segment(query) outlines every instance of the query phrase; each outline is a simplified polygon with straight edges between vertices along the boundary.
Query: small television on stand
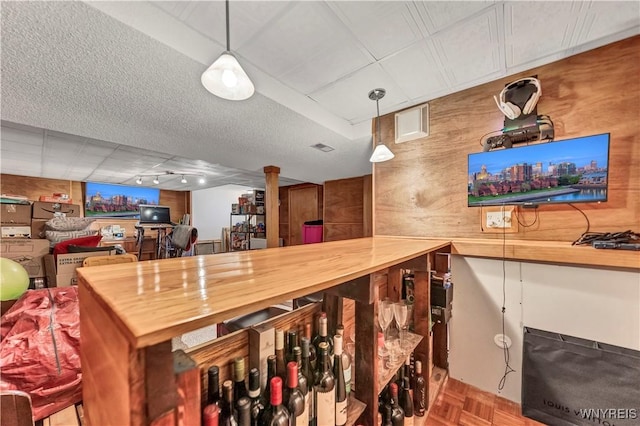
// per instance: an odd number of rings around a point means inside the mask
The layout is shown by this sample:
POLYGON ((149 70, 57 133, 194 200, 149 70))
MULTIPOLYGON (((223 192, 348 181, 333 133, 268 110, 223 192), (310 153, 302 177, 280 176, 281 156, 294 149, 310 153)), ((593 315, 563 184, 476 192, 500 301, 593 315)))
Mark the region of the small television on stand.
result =
POLYGON ((468 159, 468 207, 487 206, 518 205, 526 206, 546 204, 601 202, 607 201, 610 135, 605 133, 564 140, 520 146, 512 148, 469 154, 468 159))

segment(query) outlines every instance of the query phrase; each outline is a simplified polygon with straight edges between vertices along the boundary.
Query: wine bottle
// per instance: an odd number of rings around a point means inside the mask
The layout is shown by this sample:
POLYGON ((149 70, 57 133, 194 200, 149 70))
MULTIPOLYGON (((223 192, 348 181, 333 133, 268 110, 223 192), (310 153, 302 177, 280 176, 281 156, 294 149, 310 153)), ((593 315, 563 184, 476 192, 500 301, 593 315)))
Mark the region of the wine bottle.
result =
POLYGON ((347 402, 348 404, 346 385, 342 357, 343 351, 342 349, 343 343, 341 334, 334 335, 334 353, 333 372, 335 379, 335 426, 342 426, 346 424, 347 420, 347 402))
POLYGON ((207 373, 208 379, 208 383, 207 396, 208 394, 207 403, 210 404, 214 404, 219 405, 221 398, 220 394, 219 377, 219 367, 215 365, 210 367, 209 368, 207 373))
POLYGON ((285 361, 288 365, 289 362, 295 361, 295 357, 293 353, 293 348, 298 346, 298 342, 297 333, 295 330, 289 330, 287 333, 286 352, 285 361))
POLYGON ((287 384, 284 390, 283 402, 289 412, 290 426, 304 426, 308 425, 308 419, 306 425, 304 422, 304 415, 305 403, 304 398, 301 392, 298 388, 298 364, 294 361, 292 361, 287 364, 287 384))
POLYGON ((303 373, 302 368, 302 350, 298 345, 293 351, 296 363, 298 367, 298 388, 302 394, 304 401, 304 411, 301 419, 299 423, 304 426, 308 426, 310 420, 309 418, 310 402, 312 399, 312 392, 310 392, 310 385, 311 383, 303 373))
POLYGON ((289 414, 287 409, 282 403, 282 380, 279 376, 275 376, 269 381, 270 397, 270 405, 265 411, 261 419, 260 426, 290 426, 289 414))
POLYGON ((202 419, 203 423, 203 426, 219 426, 219 408, 217 404, 208 404, 203 411, 203 415, 202 419))
POLYGON ((238 419, 238 426, 251 426, 251 401, 246 395, 237 400, 236 403, 238 419))
POLYGON ((341 324, 339 324, 336 329, 337 333, 342 336, 343 347, 342 354, 342 361, 345 381, 347 393, 347 397, 350 395, 352 382, 352 361, 351 356, 346 349, 346 346, 344 338, 344 326, 341 324))
POLYGON ((265 392, 264 399, 267 404, 267 409, 270 402, 270 393, 271 389, 270 384, 272 378, 277 376, 276 365, 276 355, 269 355, 267 358, 267 383, 265 388, 265 392))
POLYGON ((413 426, 414 422, 414 409, 412 397, 410 391, 410 379, 408 376, 404 376, 403 381, 403 386, 402 391, 403 397, 401 398, 402 402, 402 408, 404 412, 404 426, 413 426))
POLYGON ((233 386, 234 400, 237 404, 240 398, 248 396, 245 381, 245 363, 243 357, 236 357, 234 360, 234 381, 233 386))
POLYGON ((387 404, 384 404, 382 410, 382 426, 393 426, 392 419, 391 421, 392 413, 392 409, 391 405, 387 404))
POLYGON ((318 343, 318 353, 317 368, 315 374, 314 386, 315 404, 315 416, 317 426, 335 426, 335 378, 330 368, 329 355, 329 344, 323 341, 318 343))
POLYGON ((260 418, 267 405, 261 395, 260 382, 260 371, 256 368, 252 368, 249 373, 249 387, 248 394, 251 401, 251 426, 257 426, 260 418))
POLYGON ((329 338, 327 332, 328 322, 327 317, 325 312, 322 312, 318 322, 319 326, 318 333, 315 337, 313 343, 316 349, 316 353, 319 354, 319 344, 322 342, 326 342, 328 345, 328 355, 331 355, 333 351, 333 344, 332 339, 329 338))
POLYGON ((310 345, 309 348, 309 359, 312 373, 316 369, 316 365, 317 355, 315 346, 313 346, 312 342, 312 338, 311 323, 307 322, 304 329, 305 330, 304 335, 308 340, 310 345))
POLYGON ((280 377, 284 382, 286 378, 286 367, 285 363, 284 342, 284 331, 281 329, 276 329, 275 334, 275 344, 276 366, 276 375, 280 377))
POLYGON ((233 382, 230 380, 225 380, 222 385, 223 399, 221 400, 221 404, 220 417, 219 422, 221 426, 238 426, 237 420, 237 416, 236 411, 234 407, 233 394, 233 382))
POLYGON ((424 378, 422 375, 422 365, 421 361, 417 360, 415 362, 415 373, 413 394, 414 410, 415 415, 421 417, 425 416, 426 410, 426 383, 424 378))
POLYGON ((392 408, 392 413, 391 418, 393 426, 404 426, 404 413, 403 409, 399 406, 398 401, 398 388, 396 383, 390 383, 390 399, 389 401, 392 408))
POLYGON ((301 339, 302 351, 301 373, 306 377, 308 389, 307 399, 308 398, 307 404, 308 408, 309 424, 312 425, 316 425, 315 412, 315 406, 313 384, 314 386, 314 371, 311 366, 310 359, 310 347, 311 349, 310 339, 305 336, 301 339))

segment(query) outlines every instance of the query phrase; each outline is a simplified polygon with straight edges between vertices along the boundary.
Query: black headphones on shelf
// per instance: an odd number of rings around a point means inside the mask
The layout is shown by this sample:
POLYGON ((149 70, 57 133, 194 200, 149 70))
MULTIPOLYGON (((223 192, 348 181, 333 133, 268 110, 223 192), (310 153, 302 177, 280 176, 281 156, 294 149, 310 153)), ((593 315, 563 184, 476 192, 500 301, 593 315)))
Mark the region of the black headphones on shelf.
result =
POLYGON ((513 120, 522 115, 530 114, 534 110, 541 95, 541 85, 538 79, 533 77, 526 77, 512 82, 505 86, 499 95, 499 99, 494 95, 494 99, 498 107, 506 117, 513 120), (522 109, 517 105, 511 102, 506 102, 506 93, 517 87, 526 85, 528 84, 535 86, 535 90, 527 99, 522 109))

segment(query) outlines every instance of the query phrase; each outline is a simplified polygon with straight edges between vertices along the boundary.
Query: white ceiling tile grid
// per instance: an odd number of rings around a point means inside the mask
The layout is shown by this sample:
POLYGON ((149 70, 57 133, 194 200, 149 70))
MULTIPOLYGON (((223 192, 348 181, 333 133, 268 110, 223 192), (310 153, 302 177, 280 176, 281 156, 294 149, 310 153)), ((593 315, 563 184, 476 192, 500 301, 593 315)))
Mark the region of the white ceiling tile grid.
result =
MULTIPOLYGON (((388 94, 379 103, 383 115, 640 33, 640 1, 291 1, 230 1, 231 48, 256 84, 256 94, 246 102, 231 102, 214 97, 200 85, 200 75, 225 48, 224 1, 171 1, 3 2, 1 10, 1 93, 2 143, 0 147, 1 172, 78 180, 89 179, 132 184, 134 175, 187 169, 207 175, 207 186, 261 181, 265 164, 282 168, 280 182, 320 182, 370 173, 371 138, 369 121, 376 115, 375 103, 368 99, 368 91, 381 86, 388 94), (336 149, 326 154, 309 147, 320 142, 336 149)), ((180 176, 163 176, 168 189, 180 189, 180 176)))

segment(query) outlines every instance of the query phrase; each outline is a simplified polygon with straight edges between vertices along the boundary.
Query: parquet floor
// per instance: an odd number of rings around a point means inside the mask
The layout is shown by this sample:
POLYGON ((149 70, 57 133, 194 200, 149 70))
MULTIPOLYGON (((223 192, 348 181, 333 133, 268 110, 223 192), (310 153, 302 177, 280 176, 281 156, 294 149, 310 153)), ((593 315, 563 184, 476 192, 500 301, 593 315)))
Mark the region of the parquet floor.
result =
POLYGON ((430 410, 427 418, 424 424, 428 426, 492 426, 539 426, 543 424, 528 418, 521 416, 520 405, 506 399, 451 378, 448 378, 444 386, 430 410))

